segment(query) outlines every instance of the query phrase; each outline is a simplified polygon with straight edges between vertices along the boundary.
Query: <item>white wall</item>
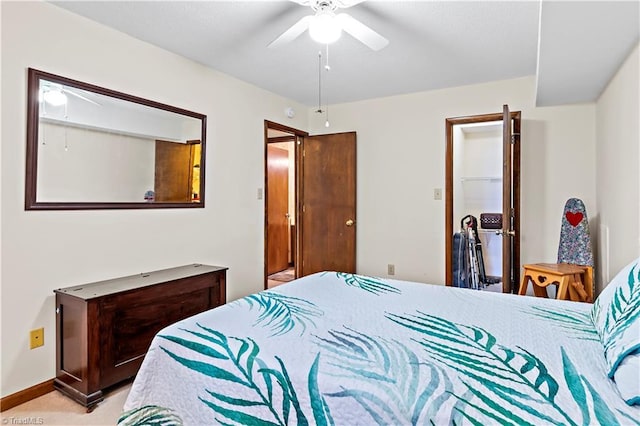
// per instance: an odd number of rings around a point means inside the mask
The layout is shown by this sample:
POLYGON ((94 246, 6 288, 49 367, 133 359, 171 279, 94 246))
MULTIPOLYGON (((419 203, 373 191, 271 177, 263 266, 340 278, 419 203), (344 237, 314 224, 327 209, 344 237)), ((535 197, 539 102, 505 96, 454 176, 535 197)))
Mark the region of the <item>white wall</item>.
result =
POLYGON ((185 141, 199 139, 201 134, 201 121, 193 117, 182 115, 167 111, 84 91, 71 89, 73 92, 99 103, 97 106, 68 93, 66 103, 59 106, 54 106, 46 102, 42 102, 39 111, 42 120, 57 122, 62 125, 70 124, 79 127, 151 139, 185 143, 185 141))
POLYGON ((54 289, 62 287, 197 262, 229 267, 227 287, 228 300, 261 290, 263 281, 263 201, 257 199, 257 189, 264 183, 264 118, 302 129, 308 128, 304 113, 292 120, 285 118, 284 109, 289 106, 302 111, 303 106, 219 73, 44 2, 1 2, 2 99, 1 168, 2 240, 1 303, 1 395, 5 396, 52 378, 55 374, 54 289), (34 68, 194 111, 207 115, 206 209, 180 209, 58 212, 24 211, 26 124, 26 80, 28 67, 34 68), (29 351, 29 330, 45 326, 45 346, 29 351))
POLYGON ((42 202, 144 202, 144 193, 155 188, 155 140, 146 139, 88 129, 41 122, 39 130, 37 177, 38 182, 37 201, 42 202))
MULTIPOLYGON (((464 214, 472 214, 479 220, 480 214, 484 212, 502 212, 502 136, 501 131, 463 133, 464 149, 463 167, 459 174, 454 174, 454 180, 462 180, 462 188, 464 200, 464 210, 454 216, 454 222, 458 221, 464 214)), ((454 151, 454 157, 458 154, 454 151)))
MULTIPOLYGON (((496 125, 489 127, 476 127, 474 131, 462 133, 464 147, 464 167, 459 174, 454 174, 454 181, 466 177, 462 184, 465 210, 454 216, 454 223, 458 223, 461 217, 466 214, 473 214, 479 221, 482 213, 497 213, 502 212, 502 156, 502 128, 496 125), (500 179, 485 179, 498 177, 500 179)), ((488 276, 502 276, 502 237, 489 230, 483 230, 479 224, 479 237, 482 243, 485 271, 488 276)), ((454 151, 454 158, 458 154, 454 151)))
POLYGON ((522 192, 521 223, 522 263, 556 261, 563 206, 569 197, 579 197, 585 202, 590 219, 597 215, 595 196, 595 104, 539 108, 535 107, 535 77, 509 80, 384 98, 331 106, 331 129, 325 129, 323 118, 309 110, 309 133, 326 133, 355 130, 358 138, 358 170, 357 199, 358 205, 357 270, 361 273, 385 276, 387 263, 395 263, 396 278, 443 284, 445 258, 444 201, 433 200, 433 188, 444 188, 445 118, 501 112, 503 104, 509 104, 511 111, 522 110, 522 192))
POLYGON ((465 135, 462 130, 461 126, 457 125, 452 127, 452 141, 453 157, 452 172, 454 177, 453 180, 453 228, 454 232, 460 231, 460 220, 465 214, 466 208, 465 204, 463 183, 462 179, 456 179, 456 176, 460 177, 465 175, 464 170, 465 146, 465 135))
POLYGON ((640 255, 640 133, 639 129, 640 123, 640 82, 640 45, 637 45, 605 89, 596 104, 597 133, 596 148, 597 206, 600 216, 600 230, 604 237, 608 232, 608 247, 602 243, 598 258, 603 285, 608 282, 624 266, 640 255))

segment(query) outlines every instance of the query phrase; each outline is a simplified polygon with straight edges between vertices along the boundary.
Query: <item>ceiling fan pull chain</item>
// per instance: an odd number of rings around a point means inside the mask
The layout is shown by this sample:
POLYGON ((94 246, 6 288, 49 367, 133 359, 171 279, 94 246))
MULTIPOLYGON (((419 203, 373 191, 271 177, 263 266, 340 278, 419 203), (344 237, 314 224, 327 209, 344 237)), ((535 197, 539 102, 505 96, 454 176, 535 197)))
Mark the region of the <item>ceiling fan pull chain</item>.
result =
MULTIPOLYGON (((328 96, 326 93, 325 95, 326 111, 325 126, 326 128, 330 127, 329 116, 329 107, 328 96)), ((329 46, 327 43, 326 48, 326 60, 325 69, 328 73, 329 72, 331 68, 329 64, 329 46)), ((327 84, 325 82, 325 91, 326 89, 327 84)))
POLYGON ((329 64, 329 44, 327 44, 326 47, 326 57, 325 70, 330 72, 331 68, 329 64))
POLYGON ((321 82, 322 78, 321 76, 322 62, 322 55, 321 51, 319 51, 318 56, 318 108, 317 113, 322 113, 321 100, 321 92, 322 86, 321 82))
POLYGON ((327 101, 326 110, 326 117, 325 126, 326 128, 330 127, 329 116, 329 105, 327 101))

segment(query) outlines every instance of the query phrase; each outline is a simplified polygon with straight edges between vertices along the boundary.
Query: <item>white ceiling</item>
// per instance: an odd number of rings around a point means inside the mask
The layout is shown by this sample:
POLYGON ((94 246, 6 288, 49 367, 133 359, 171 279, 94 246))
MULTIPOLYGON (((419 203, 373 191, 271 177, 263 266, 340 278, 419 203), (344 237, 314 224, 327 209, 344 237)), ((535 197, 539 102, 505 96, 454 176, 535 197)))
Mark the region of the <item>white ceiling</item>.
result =
MULTIPOLYGON (((324 76, 326 102, 337 103, 534 75, 538 77, 537 105, 552 105, 594 101, 640 38, 640 1, 547 1, 472 1, 380 1, 370 0, 345 10, 351 15, 389 39, 390 45, 375 53, 346 34, 329 48, 331 72, 324 76)), ((270 91, 310 106, 318 104, 318 51, 324 49, 304 34, 288 45, 270 50, 266 46, 299 19, 312 12, 310 8, 288 1, 263 1, 58 1, 54 4, 270 91)))

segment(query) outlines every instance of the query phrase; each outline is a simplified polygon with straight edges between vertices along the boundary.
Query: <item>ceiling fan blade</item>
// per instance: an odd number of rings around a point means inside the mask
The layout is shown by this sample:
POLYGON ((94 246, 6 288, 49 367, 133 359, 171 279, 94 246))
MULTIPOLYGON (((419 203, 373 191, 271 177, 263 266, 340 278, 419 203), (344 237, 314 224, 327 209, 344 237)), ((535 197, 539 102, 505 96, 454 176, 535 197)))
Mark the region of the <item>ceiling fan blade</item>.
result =
POLYGON ((101 106, 100 104, 94 101, 71 90, 65 88, 62 92, 67 93, 85 101, 93 104, 97 106, 101 106))
MULTIPOLYGON (((356 5, 367 0, 330 0, 334 8, 348 8, 356 5)), ((290 1, 298 4, 304 6, 309 6, 313 8, 318 6, 323 0, 290 0, 290 1)), ((329 2, 329 0, 324 0, 325 2, 329 2)))
MULTIPOLYGON (((352 7, 365 1, 367 0, 333 0, 333 2, 337 7, 342 9, 352 7)), ((295 1, 297 0, 293 0, 291 1, 295 1)))
POLYGON ((356 19, 345 13, 341 13, 336 16, 340 23, 343 30, 373 50, 376 51, 380 50, 389 44, 388 40, 373 30, 356 19))
POLYGON ((290 42, 295 39, 308 29, 310 23, 313 18, 313 15, 309 15, 302 18, 282 34, 268 45, 269 48, 274 48, 290 42))

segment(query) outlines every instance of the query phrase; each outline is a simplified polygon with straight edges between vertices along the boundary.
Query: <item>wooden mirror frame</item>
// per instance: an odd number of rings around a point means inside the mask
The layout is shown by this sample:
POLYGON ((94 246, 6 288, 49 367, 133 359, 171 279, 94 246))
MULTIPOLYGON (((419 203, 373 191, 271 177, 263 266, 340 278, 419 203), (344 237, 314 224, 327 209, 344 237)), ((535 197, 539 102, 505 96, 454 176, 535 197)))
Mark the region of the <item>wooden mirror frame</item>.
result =
POLYGON ((90 84, 30 68, 28 72, 27 99, 27 128, 25 198, 25 210, 85 210, 108 209, 147 209, 170 208, 205 208, 206 120, 208 116, 198 113, 90 84), (37 201, 38 140, 39 132, 40 84, 41 80, 53 82, 110 97, 150 107, 201 120, 201 140, 200 177, 199 202, 70 202, 66 201, 44 202, 37 201))

